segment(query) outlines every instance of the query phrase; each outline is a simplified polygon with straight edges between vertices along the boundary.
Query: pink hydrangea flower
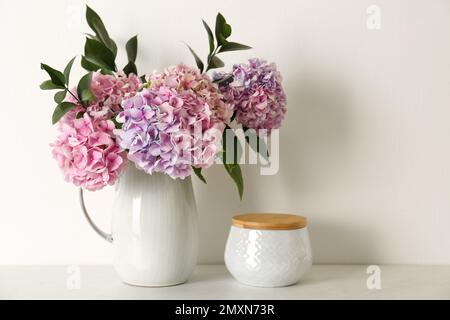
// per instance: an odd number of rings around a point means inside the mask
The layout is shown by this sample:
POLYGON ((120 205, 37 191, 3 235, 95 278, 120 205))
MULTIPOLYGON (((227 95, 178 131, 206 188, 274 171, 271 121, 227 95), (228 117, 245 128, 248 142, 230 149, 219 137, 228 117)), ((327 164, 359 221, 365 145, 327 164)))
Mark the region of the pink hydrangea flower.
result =
POLYGON ((53 148, 52 152, 67 181, 84 188, 93 191, 100 189, 104 186, 114 184, 123 170, 126 164, 126 156, 124 152, 116 142, 113 132, 115 126, 111 120, 94 119, 85 113, 82 118, 76 119, 74 117, 75 112, 71 111, 66 119, 59 124, 60 133, 56 142, 51 145, 53 148))
MULTIPOLYGON (((116 116, 122 109, 121 104, 123 99, 133 96, 140 88, 141 82, 139 78, 132 74, 128 76, 121 72, 115 75, 104 75, 99 72, 93 74, 90 88, 95 98, 86 108, 78 105, 65 115, 58 123, 59 136, 56 142, 51 145, 53 148, 52 153, 63 173, 66 180, 91 191, 100 189, 109 184, 114 184, 125 166, 126 160, 126 153, 121 149, 113 132, 115 128, 112 118, 116 116), (83 117, 78 120, 76 116, 83 113, 83 117)), ((67 95, 68 102, 79 103, 75 97, 67 95)), ((76 90, 72 90, 72 93, 76 94, 76 90)))
POLYGON ((156 73, 150 76, 150 79, 152 88, 158 88, 163 86, 175 89, 177 92, 181 92, 185 91, 192 92, 197 96, 203 99, 207 104, 212 113, 211 120, 224 130, 226 124, 230 119, 233 113, 233 105, 224 101, 219 89, 217 85, 213 84, 209 76, 205 74, 201 74, 198 70, 182 64, 177 64, 179 65, 169 67, 165 71, 156 73))
POLYGON ((122 100, 134 95, 139 91, 141 84, 140 78, 133 74, 128 76, 121 72, 114 75, 105 75, 98 72, 94 72, 92 77, 91 84, 91 90, 96 99, 88 105, 88 113, 95 118, 110 119, 118 114, 122 110, 121 106, 122 100))
MULTIPOLYGON (((229 84, 221 86, 221 92, 223 93, 225 101, 234 106, 237 122, 248 128, 257 130, 266 129, 270 135, 270 130, 279 128, 287 110, 286 103, 286 97, 281 83, 282 78, 274 63, 268 63, 264 60, 258 59, 250 59, 248 64, 240 64, 234 65, 232 73, 233 81, 229 84)), ((223 77, 225 74, 219 74, 214 77, 223 77)))

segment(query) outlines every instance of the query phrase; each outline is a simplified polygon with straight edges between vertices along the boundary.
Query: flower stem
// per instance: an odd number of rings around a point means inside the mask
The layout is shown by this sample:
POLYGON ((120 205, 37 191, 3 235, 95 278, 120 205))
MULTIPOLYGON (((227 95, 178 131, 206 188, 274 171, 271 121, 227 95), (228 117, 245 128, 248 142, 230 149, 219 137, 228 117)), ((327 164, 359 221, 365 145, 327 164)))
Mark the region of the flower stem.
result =
POLYGON ((66 91, 75 99, 82 105, 82 104, 78 97, 73 94, 68 88, 66 85, 66 91))
POLYGON ((210 64, 214 56, 216 55, 219 48, 219 46, 217 46, 211 54, 208 60, 207 69, 206 67, 205 73, 210 70, 210 64))

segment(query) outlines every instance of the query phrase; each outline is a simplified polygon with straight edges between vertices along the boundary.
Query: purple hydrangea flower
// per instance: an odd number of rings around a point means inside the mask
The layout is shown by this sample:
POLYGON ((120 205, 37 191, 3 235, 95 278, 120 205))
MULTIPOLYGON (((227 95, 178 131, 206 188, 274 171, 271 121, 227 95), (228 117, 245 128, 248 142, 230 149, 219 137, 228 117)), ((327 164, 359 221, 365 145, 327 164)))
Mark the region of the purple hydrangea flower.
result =
MULTIPOLYGON (((234 64, 232 73, 233 79, 231 83, 221 86, 221 92, 223 93, 225 102, 234 105, 237 121, 245 127, 257 130, 266 129, 270 133, 270 129, 278 129, 281 125, 287 110, 286 105, 286 96, 281 84, 282 78, 274 63, 268 63, 264 60, 258 59, 250 59, 248 64, 234 64)), ((225 76, 219 74, 214 77, 220 77, 225 76)))
POLYGON ((200 168, 207 168, 213 164, 216 155, 221 149, 222 126, 212 118, 212 113, 207 103, 193 92, 188 90, 178 91, 172 87, 162 85, 146 89, 132 98, 125 100, 122 105, 124 110, 118 115, 117 122, 123 123, 122 130, 117 130, 120 146, 128 151, 128 158, 147 173, 160 172, 167 174, 174 179, 179 178, 183 179, 191 174, 193 166, 200 168))

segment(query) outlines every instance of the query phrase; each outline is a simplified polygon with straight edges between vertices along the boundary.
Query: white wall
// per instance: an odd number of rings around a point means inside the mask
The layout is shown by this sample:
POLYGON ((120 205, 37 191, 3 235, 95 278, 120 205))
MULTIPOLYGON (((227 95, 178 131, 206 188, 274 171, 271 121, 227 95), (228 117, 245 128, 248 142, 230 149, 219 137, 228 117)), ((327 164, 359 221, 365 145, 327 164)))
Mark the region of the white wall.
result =
MULTIPOLYGON (((370 0, 297 0, 273 1, 251 0, 205 1, 98 0, 87 2, 100 13, 114 38, 123 46, 128 37, 138 33, 140 42, 138 66, 148 72, 182 61, 193 64, 193 60, 181 41, 187 41, 204 55, 207 49, 207 42, 200 18, 205 18, 212 24, 217 11, 221 11, 234 27, 234 39, 253 46, 253 51, 227 54, 224 59, 228 66, 252 56, 260 56, 277 62, 284 76, 289 111, 281 133, 281 168, 277 176, 260 176, 257 168, 245 167, 245 200, 239 204, 234 186, 219 165, 207 171, 208 186, 195 182, 200 219, 201 262, 221 262, 231 216, 237 212, 256 211, 294 212, 308 216, 316 263, 379 263, 450 264, 450 0, 398 0, 392 1, 370 0), (381 7, 381 30, 368 30, 366 8, 373 3, 381 7)), ((39 68, 40 61, 62 68, 71 57, 81 52, 84 40, 81 33, 86 31, 83 1, 22 1, 0 0, 1 70, 0 82, 1 104, 1 150, 0 264, 99 263, 110 263, 111 247, 93 232, 83 218, 78 205, 76 188, 64 182, 48 146, 56 134, 50 123, 53 106, 52 95, 39 91, 38 84, 47 77, 39 68)), ((88 195, 88 203, 100 225, 107 229, 113 193, 110 189, 88 195)), ((82 73, 79 68, 73 78, 82 73)))

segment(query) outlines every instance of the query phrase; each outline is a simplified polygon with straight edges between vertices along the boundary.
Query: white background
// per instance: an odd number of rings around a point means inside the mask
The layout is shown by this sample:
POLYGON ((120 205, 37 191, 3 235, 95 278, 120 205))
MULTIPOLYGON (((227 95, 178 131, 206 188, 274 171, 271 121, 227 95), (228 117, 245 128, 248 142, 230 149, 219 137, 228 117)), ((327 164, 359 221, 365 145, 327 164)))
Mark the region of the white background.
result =
MULTIPOLYGON (((367 0, 205 1, 99 0, 88 2, 102 17, 111 35, 122 48, 129 37, 139 33, 138 69, 147 72, 183 61, 193 65, 193 60, 181 41, 187 41, 204 57, 207 50, 207 39, 200 19, 205 18, 212 26, 217 11, 221 11, 234 28, 232 39, 253 46, 254 50, 223 55, 228 67, 249 57, 262 57, 276 62, 284 76, 284 83, 288 98, 288 114, 281 132, 280 172, 274 176, 260 176, 257 167, 245 167, 245 199, 240 203, 234 186, 220 165, 206 172, 207 187, 194 179, 200 218, 200 260, 204 263, 221 262, 231 217, 238 212, 289 212, 306 215, 309 219, 315 263, 379 263, 450 264, 450 1, 400 0, 391 1, 367 0), (381 8, 381 30, 369 30, 366 26, 368 6, 374 4, 381 8)), ((111 263, 111 247, 90 229, 78 208, 77 188, 64 182, 50 151, 49 144, 56 137, 50 121, 54 105, 51 93, 40 91, 38 86, 47 77, 39 68, 40 61, 62 69, 70 58, 82 52, 84 41, 82 33, 88 31, 84 18, 84 1, 0 1, 1 68, 0 85, 1 100, 0 215, 0 264, 52 264, 111 263)), ((99 224, 108 230, 113 192, 111 188, 88 195, 88 204, 99 224)), ((82 73, 78 65, 73 74, 73 83, 82 73)), ((125 62, 123 50, 119 60, 125 62)))

